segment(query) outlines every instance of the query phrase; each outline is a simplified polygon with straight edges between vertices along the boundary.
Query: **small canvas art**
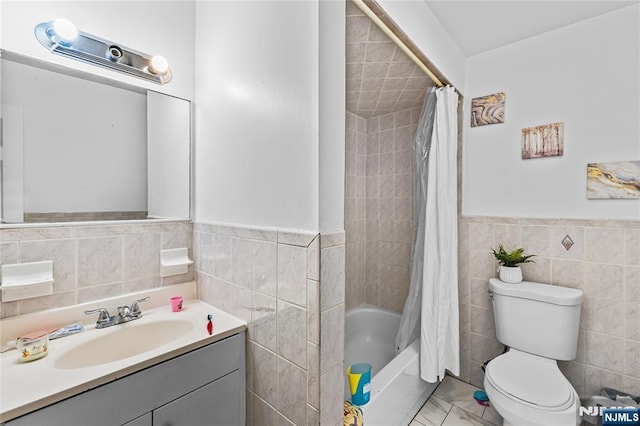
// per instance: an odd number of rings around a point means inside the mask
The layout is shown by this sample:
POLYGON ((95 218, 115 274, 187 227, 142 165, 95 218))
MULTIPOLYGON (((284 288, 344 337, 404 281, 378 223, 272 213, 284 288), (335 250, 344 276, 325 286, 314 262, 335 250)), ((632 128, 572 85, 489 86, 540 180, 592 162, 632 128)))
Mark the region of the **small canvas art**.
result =
POLYGON ((564 123, 551 123, 549 124, 522 129, 522 159, 561 156, 563 155, 564 135, 564 123))
POLYGON ((505 92, 501 92, 481 97, 472 99, 471 104, 471 127, 475 127, 494 124, 504 123, 505 101, 505 92))
POLYGON ((589 163, 587 167, 587 199, 636 199, 640 198, 640 161, 629 161, 625 162, 589 163))

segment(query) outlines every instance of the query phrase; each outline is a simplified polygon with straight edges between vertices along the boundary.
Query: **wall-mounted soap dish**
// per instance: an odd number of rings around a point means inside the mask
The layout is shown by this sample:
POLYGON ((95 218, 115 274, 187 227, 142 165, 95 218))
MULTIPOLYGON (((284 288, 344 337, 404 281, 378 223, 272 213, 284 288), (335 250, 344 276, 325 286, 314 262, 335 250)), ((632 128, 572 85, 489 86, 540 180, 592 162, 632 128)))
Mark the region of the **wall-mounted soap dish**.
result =
POLYGON ((53 292, 53 261, 43 261, 37 262, 1 265, 2 280, 0 287, 3 302, 12 301, 49 295, 53 292))
POLYGON ((178 248, 174 249, 161 250, 161 277, 165 277, 175 275, 188 273, 188 265, 193 264, 193 261, 188 258, 188 248, 178 248))

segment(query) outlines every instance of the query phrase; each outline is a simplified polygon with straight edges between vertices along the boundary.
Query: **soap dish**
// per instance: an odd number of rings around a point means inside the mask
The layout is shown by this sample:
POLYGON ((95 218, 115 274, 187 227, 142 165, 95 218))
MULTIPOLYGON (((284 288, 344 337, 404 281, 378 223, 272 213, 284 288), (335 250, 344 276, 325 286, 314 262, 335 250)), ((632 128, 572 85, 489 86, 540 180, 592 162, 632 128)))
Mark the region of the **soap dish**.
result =
POLYGON ((178 248, 174 249, 161 250, 161 277, 165 277, 175 275, 188 273, 188 265, 193 264, 193 261, 188 258, 188 248, 178 248))
POLYGON ((53 261, 43 261, 37 262, 1 265, 2 280, 0 287, 3 302, 6 302, 49 295, 53 292, 53 261))

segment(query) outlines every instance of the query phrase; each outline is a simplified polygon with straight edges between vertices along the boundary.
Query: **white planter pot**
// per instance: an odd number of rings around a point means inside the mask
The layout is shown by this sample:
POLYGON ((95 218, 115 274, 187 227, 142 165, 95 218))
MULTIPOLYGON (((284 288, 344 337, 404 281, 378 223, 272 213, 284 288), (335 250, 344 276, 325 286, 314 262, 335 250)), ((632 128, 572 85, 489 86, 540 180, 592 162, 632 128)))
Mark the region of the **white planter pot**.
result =
POLYGON ((504 282, 511 283, 519 283, 523 280, 522 271, 520 266, 510 267, 500 266, 500 270, 499 275, 500 279, 504 282))

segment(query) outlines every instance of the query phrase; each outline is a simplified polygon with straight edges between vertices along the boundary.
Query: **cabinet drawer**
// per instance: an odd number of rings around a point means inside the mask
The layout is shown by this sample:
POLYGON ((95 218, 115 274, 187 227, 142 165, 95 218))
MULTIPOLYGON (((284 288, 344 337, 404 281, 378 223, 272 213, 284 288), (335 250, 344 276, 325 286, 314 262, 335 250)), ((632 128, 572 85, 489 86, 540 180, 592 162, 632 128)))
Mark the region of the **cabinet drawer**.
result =
POLYGON ((6 426, 103 426, 122 425, 170 402, 236 370, 240 370, 244 375, 244 332, 190 352, 80 394, 5 423, 6 426))
POLYGON ((153 412, 153 426, 172 426, 195 425, 220 426, 244 426, 245 408, 243 401, 246 396, 242 385, 244 378, 239 376, 241 371, 237 370, 158 409, 153 412))

